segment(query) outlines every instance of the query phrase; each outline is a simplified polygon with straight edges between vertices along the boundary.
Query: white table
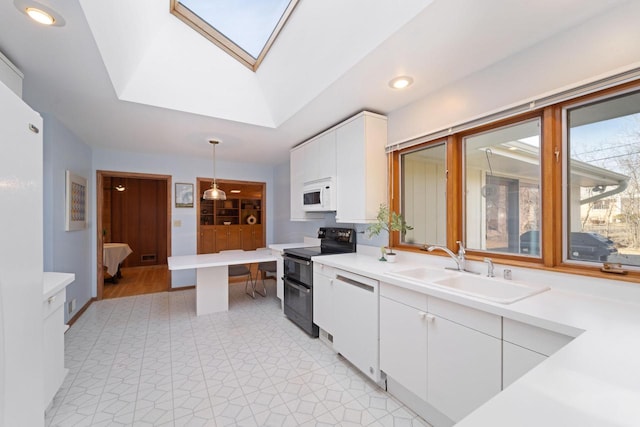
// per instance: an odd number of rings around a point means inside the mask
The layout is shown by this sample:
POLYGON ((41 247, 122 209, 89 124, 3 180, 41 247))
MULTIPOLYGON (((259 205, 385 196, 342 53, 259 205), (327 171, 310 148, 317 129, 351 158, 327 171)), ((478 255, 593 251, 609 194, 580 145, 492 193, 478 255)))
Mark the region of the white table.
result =
POLYGON ((110 275, 115 277, 116 273, 118 272, 118 268, 121 262, 129 255, 133 252, 129 245, 125 243, 105 243, 103 246, 103 265, 107 267, 107 271, 110 275))
POLYGON ((234 265, 276 261, 276 259, 269 250, 259 250, 255 251, 240 251, 236 252, 179 256, 168 257, 168 264, 169 270, 177 270, 196 269, 196 315, 203 315, 212 313, 228 311, 229 299, 228 265, 234 265))

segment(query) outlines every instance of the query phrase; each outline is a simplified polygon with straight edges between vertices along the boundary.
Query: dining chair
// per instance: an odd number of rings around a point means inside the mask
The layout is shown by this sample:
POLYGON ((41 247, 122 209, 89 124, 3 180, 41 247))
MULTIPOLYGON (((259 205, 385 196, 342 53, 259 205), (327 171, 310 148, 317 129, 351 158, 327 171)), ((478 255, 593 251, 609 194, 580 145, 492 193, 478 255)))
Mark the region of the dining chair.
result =
MULTIPOLYGON (((245 293, 255 299, 255 285, 253 277, 251 272, 250 265, 242 264, 237 265, 228 265, 228 273, 229 277, 241 277, 246 276, 247 278, 245 282, 245 293), (248 289, 250 283, 251 285, 251 293, 248 289)), ((238 249, 236 250, 229 250, 221 251, 218 253, 241 253, 245 251, 238 249)))

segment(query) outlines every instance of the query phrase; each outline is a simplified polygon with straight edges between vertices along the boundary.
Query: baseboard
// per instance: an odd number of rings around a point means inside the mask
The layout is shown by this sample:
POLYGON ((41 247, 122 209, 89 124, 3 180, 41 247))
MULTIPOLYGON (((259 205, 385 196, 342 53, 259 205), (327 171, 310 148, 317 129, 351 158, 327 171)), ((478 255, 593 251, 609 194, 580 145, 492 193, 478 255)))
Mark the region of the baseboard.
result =
POLYGON ((88 308, 93 302, 97 300, 97 299, 98 298, 94 297, 90 299, 89 299, 87 303, 69 320, 67 324, 69 327, 73 325, 88 308))
POLYGON ((195 289, 196 286, 195 285, 191 285, 191 286, 178 287, 172 288, 174 287, 169 288, 169 292, 186 290, 193 289, 195 289))

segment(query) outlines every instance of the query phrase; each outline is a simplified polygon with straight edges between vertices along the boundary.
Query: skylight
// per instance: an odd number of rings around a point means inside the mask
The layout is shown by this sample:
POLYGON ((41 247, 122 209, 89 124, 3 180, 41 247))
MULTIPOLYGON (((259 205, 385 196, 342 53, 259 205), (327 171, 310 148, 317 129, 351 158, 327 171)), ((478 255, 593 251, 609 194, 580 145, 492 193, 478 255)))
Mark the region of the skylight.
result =
POLYGON ((299 0, 171 0, 171 12, 249 68, 255 71, 258 67, 299 0))

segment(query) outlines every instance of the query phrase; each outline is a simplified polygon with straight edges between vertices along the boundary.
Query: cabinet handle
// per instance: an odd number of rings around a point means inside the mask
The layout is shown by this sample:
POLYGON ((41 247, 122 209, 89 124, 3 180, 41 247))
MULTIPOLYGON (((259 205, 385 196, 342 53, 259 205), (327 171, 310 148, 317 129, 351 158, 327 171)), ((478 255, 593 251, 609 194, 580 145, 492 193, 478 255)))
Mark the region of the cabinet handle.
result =
POLYGON ((56 296, 52 296, 48 298, 48 303, 51 304, 54 302, 55 302, 56 298, 56 296))
POLYGON ((432 314, 426 314, 426 316, 425 316, 428 322, 433 322, 435 320, 435 316, 432 314))

